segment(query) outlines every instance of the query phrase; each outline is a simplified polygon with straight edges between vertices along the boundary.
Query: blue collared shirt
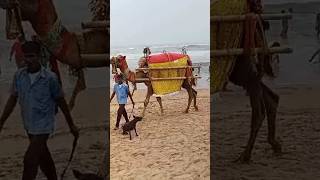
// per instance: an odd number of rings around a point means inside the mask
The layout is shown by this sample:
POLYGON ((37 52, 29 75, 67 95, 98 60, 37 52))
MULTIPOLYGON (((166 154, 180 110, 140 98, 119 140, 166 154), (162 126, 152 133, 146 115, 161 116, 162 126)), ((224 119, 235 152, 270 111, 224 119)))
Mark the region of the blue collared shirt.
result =
POLYGON ((29 75, 26 68, 19 69, 15 74, 11 91, 12 95, 18 96, 18 100, 21 107, 21 114, 25 129, 27 133, 35 135, 40 134, 53 134, 55 127, 55 118, 56 98, 63 97, 63 93, 57 77, 54 73, 43 68, 41 69, 39 74, 35 78, 34 82, 32 83, 29 75))
POLYGON ((129 89, 128 85, 124 83, 120 84, 116 83, 114 86, 114 91, 116 92, 118 104, 127 104, 127 100, 129 91, 129 89))

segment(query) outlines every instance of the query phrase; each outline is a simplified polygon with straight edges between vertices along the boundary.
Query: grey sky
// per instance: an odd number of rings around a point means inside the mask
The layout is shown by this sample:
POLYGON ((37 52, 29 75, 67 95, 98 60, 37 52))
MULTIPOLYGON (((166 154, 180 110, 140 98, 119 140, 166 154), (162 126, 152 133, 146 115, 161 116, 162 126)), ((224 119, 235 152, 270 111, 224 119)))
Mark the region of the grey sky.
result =
POLYGON ((111 21, 110 25, 111 29, 111 46, 143 45, 158 44, 192 43, 209 43, 210 39, 209 2, 209 0, 111 0, 111 15, 110 13, 111 21))

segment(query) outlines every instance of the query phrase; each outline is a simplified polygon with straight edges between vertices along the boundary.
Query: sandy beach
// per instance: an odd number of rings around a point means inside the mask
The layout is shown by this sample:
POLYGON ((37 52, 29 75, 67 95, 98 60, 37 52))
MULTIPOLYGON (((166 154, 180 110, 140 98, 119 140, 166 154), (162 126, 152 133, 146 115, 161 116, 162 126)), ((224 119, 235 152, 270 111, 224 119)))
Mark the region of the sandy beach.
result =
POLYGON ((320 125, 319 120, 320 116, 319 109, 320 109, 319 96, 320 87, 311 85, 301 84, 302 85, 278 86, 273 88, 281 97, 276 121, 277 129, 276 134, 282 145, 283 150, 283 154, 278 157, 273 155, 273 151, 267 141, 267 121, 265 120, 259 132, 252 154, 252 162, 249 164, 242 164, 231 162, 237 159, 242 151, 243 151, 249 137, 251 117, 251 110, 249 101, 249 97, 245 96, 245 92, 241 88, 230 86, 234 91, 232 92, 221 93, 219 98, 215 98, 213 101, 215 105, 212 111, 213 115, 212 124, 213 162, 214 167, 213 174, 213 178, 217 180, 241 180, 270 179, 277 180, 288 179, 307 180, 320 178, 319 166, 320 164, 320 147, 319 143, 320 137, 320 125))
MULTIPOLYGON (((192 105, 188 114, 183 113, 187 103, 187 92, 182 91, 175 95, 163 97, 164 114, 161 115, 159 106, 155 97, 151 97, 150 102, 143 120, 137 124, 138 137, 136 137, 134 131, 132 131, 133 138, 130 142, 128 135, 122 135, 122 130, 111 130, 110 137, 111 142, 110 147, 110 178, 113 179, 203 179, 209 179, 210 175, 210 146, 209 142, 210 120, 210 101, 209 90, 202 89, 198 91, 198 101, 199 111, 195 111, 192 105)), ((134 115, 139 115, 142 111, 146 90, 139 90, 135 92, 133 99, 136 103, 134 111, 134 115)), ((110 127, 113 129, 116 119, 116 113, 118 106, 114 98, 110 107, 110 127)), ((131 102, 126 106, 128 114, 130 115, 132 108, 131 102)), ((121 123, 125 122, 123 118, 121 123)))
MULTIPOLYGON (((106 99, 101 97, 106 97, 106 88, 98 88, 94 89, 88 89, 80 94, 76 105, 72 113, 75 122, 80 129, 80 136, 74 158, 69 170, 66 174, 65 179, 74 180, 71 169, 76 169, 85 172, 96 173, 103 162, 103 158, 105 150, 105 122, 107 117, 106 104, 106 99)), ((3 130, 0 135, 0 179, 6 180, 17 179, 21 179, 23 168, 23 157, 28 145, 28 140, 25 134, 21 119, 19 106, 17 105, 14 112, 7 121, 3 130)), ((69 129, 61 112, 60 111, 56 118, 57 126, 55 135, 48 141, 48 145, 56 165, 58 175, 60 176, 65 166, 70 155, 73 140, 73 136, 69 133, 69 129)), ((0 86, 0 110, 2 111, 8 96, 8 86, 0 86)), ((38 178, 36 179, 46 179, 39 169, 38 178)), ((69 95, 68 90, 66 95, 69 95)))

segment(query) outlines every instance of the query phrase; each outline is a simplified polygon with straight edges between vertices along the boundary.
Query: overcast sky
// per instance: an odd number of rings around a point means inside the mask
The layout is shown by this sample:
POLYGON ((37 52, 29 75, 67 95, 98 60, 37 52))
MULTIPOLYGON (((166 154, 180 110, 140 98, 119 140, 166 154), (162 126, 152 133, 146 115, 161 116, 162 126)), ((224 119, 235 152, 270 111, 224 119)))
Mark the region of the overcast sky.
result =
POLYGON ((209 34, 210 21, 209 20, 209 0, 111 0, 111 14, 110 12, 111 21, 110 25, 111 29, 111 46, 143 45, 158 44, 192 43, 209 43, 210 39, 209 34))

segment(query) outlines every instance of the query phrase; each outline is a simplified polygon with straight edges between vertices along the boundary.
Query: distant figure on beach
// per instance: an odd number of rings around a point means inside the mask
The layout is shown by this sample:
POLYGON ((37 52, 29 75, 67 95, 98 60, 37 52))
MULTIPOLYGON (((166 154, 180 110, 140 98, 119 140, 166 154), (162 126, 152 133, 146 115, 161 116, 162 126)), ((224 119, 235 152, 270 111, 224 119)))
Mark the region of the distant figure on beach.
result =
MULTIPOLYGON (((282 19, 282 30, 280 36, 285 39, 287 38, 288 26, 288 19, 284 18, 286 19, 282 19)), ((282 10, 281 13, 284 14, 285 14, 285 10, 282 10)))
POLYGON ((316 18, 315 31, 316 29, 317 36, 319 39, 320 31, 320 11, 319 13, 317 13, 316 18))
POLYGON ((16 40, 12 47, 10 52, 9 61, 12 61, 12 57, 14 53, 15 55, 15 59, 16 67, 19 69, 25 66, 24 58, 24 54, 23 54, 21 46, 22 46, 22 45, 25 41, 24 37, 21 34, 16 40))

